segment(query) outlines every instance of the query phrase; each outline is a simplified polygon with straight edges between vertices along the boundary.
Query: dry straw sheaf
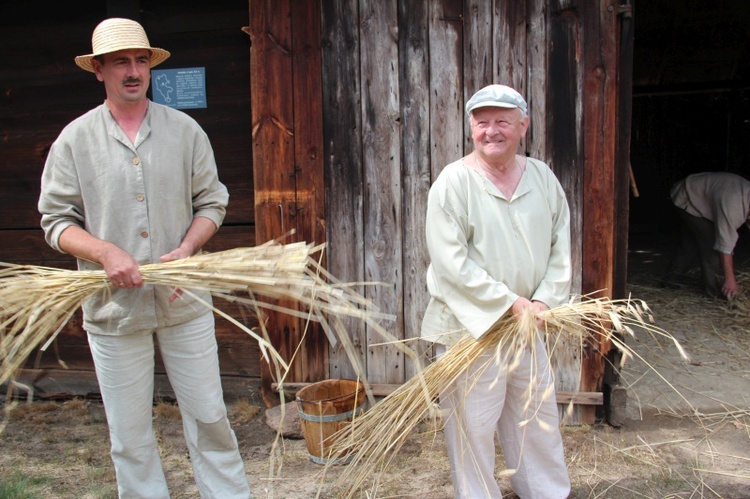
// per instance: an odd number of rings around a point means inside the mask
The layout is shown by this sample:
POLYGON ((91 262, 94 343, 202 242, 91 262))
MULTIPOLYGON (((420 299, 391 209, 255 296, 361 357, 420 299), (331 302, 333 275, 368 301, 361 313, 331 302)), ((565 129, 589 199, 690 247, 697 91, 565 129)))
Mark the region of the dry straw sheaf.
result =
MULTIPOLYGON (((203 253, 181 260, 140 266, 144 283, 179 288, 186 294, 196 297, 194 291, 207 291, 214 297, 248 306, 261 318, 263 309, 277 311, 321 323, 332 345, 347 337, 341 317, 354 317, 364 321, 387 337, 387 332, 378 322, 390 317, 380 313, 354 290, 354 285, 339 282, 327 273, 313 256, 323 250, 323 245, 315 247, 304 242, 285 244, 272 240, 260 246, 234 249, 212 253, 203 253), (292 301, 292 306, 279 305, 292 301)), ((90 297, 98 293, 111 293, 111 284, 103 270, 81 271, 2 263, 0 270, 0 384, 11 380, 36 348, 46 349, 63 328, 75 311, 90 297)), ((264 356, 275 368, 278 383, 282 383, 289 365, 272 346, 261 319, 259 332, 252 330, 209 303, 204 304, 256 339, 264 356)))
MULTIPOLYGON (((533 359, 538 343, 537 317, 528 314, 517 320, 509 315, 500 320, 489 332, 477 340, 467 335, 444 354, 370 409, 333 437, 327 463, 334 463, 346 456, 350 464, 339 476, 337 482, 342 491, 341 497, 351 498, 364 486, 368 486, 367 496, 377 496, 378 478, 391 463, 413 429, 422 421, 436 414, 436 401, 439 395, 447 393, 456 380, 489 351, 512 367, 529 351, 533 359)), ((687 355, 675 338, 655 324, 646 302, 631 299, 615 300, 605 298, 577 297, 567 303, 546 312, 541 317, 550 355, 558 340, 565 335, 572 337, 581 347, 592 338, 611 343, 622 352, 621 362, 638 354, 626 344, 625 337, 635 337, 636 330, 673 343, 685 360, 687 355)), ((527 404, 528 419, 519 423, 523 426, 533 420, 537 403, 530 394, 527 404)), ((542 397, 553 396, 552 386, 542 397)), ((534 384, 536 380, 530 378, 529 385, 534 384)), ((443 415, 444 419, 452 415, 443 415)))

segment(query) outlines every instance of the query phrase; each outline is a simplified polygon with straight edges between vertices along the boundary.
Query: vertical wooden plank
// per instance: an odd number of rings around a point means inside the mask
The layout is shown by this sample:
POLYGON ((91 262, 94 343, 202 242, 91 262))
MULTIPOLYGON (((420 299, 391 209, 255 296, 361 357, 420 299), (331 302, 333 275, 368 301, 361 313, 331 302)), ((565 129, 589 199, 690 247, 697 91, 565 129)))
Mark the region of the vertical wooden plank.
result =
POLYGON ((464 154, 465 119, 463 90, 464 86, 462 49, 463 13, 462 2, 454 0, 431 0, 429 4, 430 28, 429 32, 430 62, 429 88, 431 93, 430 108, 431 123, 430 134, 431 149, 430 158, 433 179, 437 177, 444 166, 461 158, 464 154))
MULTIPOLYGON (((546 23, 549 37, 546 69, 542 68, 541 73, 545 75, 545 80, 557 82, 554 86, 546 86, 544 105, 545 111, 543 115, 534 110, 533 116, 542 122, 533 129, 544 132, 545 158, 556 174, 566 193, 571 213, 571 257, 573 267, 571 289, 574 293, 580 289, 583 181, 581 173, 583 169, 583 138, 581 134, 581 77, 578 71, 580 64, 578 46, 580 31, 580 12, 567 2, 560 2, 549 7, 546 23)), ((557 390, 575 392, 580 390, 581 362, 580 346, 564 337, 555 347, 555 352, 551 360, 555 373, 557 390)), ((576 406, 566 422, 580 423, 580 408, 576 406)), ((538 105, 541 99, 541 89, 534 92, 538 105)), ((539 5, 537 12, 544 9, 539 5)), ((541 134, 535 133, 535 139, 541 134)))
POLYGON ((493 51, 495 47, 494 39, 499 36, 493 29, 493 3, 481 0, 467 0, 464 7, 463 18, 463 59, 464 99, 468 100, 474 93, 483 87, 492 83, 500 83, 494 80, 493 67, 493 51))
MULTIPOLYGON (((497 34, 489 39, 493 41, 493 82, 507 85, 515 89, 526 98, 527 89, 526 70, 527 61, 526 32, 527 15, 526 8, 526 2, 511 2, 503 0, 495 0, 492 16, 493 20, 493 32, 497 34)), ((522 154, 526 152, 528 138, 524 138, 519 145, 519 153, 522 154)))
MULTIPOLYGON (((291 10, 294 122, 294 158, 295 208, 294 217, 298 240, 319 244, 325 242, 325 202, 323 156, 323 134, 320 32, 320 0, 297 0, 291 10)), ((328 377, 328 344, 326 336, 318 323, 307 323, 300 321, 300 328, 308 327, 299 354, 304 378, 299 381, 319 381, 328 377)), ((321 263, 326 264, 325 257, 321 263)))
MULTIPOLYGON (((401 174, 398 52, 398 13, 396 0, 360 0, 361 66, 362 73, 361 92, 363 165, 365 170, 364 213, 365 281, 383 283, 367 288, 367 294, 382 311, 396 315, 398 320, 387 325, 390 333, 398 339, 403 339, 403 304, 401 300, 403 290, 401 220, 401 174)), ((392 346, 369 347, 370 343, 382 343, 384 339, 376 332, 368 329, 368 359, 367 365, 368 379, 374 383, 400 383, 404 381, 404 356, 400 350, 392 346)))
MULTIPOLYGON (((613 298, 626 298, 629 221, 630 175, 630 155, 632 103, 634 30, 633 25, 633 4, 631 0, 620 0, 618 4, 619 18, 618 22, 617 103, 617 127, 615 177, 615 242, 613 298)), ((607 357, 603 382, 605 414, 609 423, 617 426, 623 415, 619 413, 616 394, 620 386, 619 365, 623 354, 613 347, 607 357)))
POLYGON ((611 0, 586 0, 582 3, 583 9, 584 30, 582 56, 584 78, 583 113, 583 128, 586 139, 584 146, 584 191, 588 194, 584 197, 583 212, 584 220, 583 257, 583 291, 587 293, 602 290, 605 295, 611 296, 613 281, 613 265, 614 243, 613 239, 614 217, 613 203, 601 203, 602 199, 611 200, 614 192, 614 170, 616 123, 616 65, 617 57, 616 46, 616 13, 611 0))
POLYGON ((549 46, 546 79, 557 83, 547 86, 545 103, 546 113, 541 120, 545 134, 546 152, 545 158, 560 181, 566 193, 571 213, 571 256, 573 267, 572 291, 581 290, 583 211, 582 203, 584 196, 582 172, 584 159, 583 150, 584 136, 582 132, 582 74, 577 70, 582 62, 578 45, 581 34, 580 13, 566 1, 562 1, 558 7, 553 6, 548 14, 549 46))
MULTIPOLYGON (((614 191, 615 153, 617 122, 617 16, 614 0, 585 0, 583 4, 584 34, 583 38, 584 108, 584 134, 586 138, 584 146, 584 193, 583 212, 582 287, 584 294, 601 290, 603 295, 612 297, 614 258, 614 201, 612 195, 614 191)), ((584 350, 581 380, 581 391, 601 391, 604 371, 604 358, 612 346, 608 343, 593 338, 589 347, 584 350)), ((582 418, 585 423, 595 418, 594 407, 582 408, 582 418)))
MULTIPOLYGON (((425 225, 427 198, 430 185, 430 112, 429 108, 430 90, 424 83, 425 75, 429 73, 429 61, 428 30, 429 26, 428 5, 429 0, 399 1, 399 53, 400 103, 402 119, 402 178, 403 274, 403 317, 405 338, 416 338, 420 336, 422 318, 429 299, 425 279, 429 258, 425 243, 425 225)), ((431 359, 432 349, 424 341, 410 342, 410 346, 426 360, 431 359)), ((405 364, 405 378, 410 378, 415 375, 417 366, 408 358, 405 364)))
MULTIPOLYGON (((428 0, 428 32, 429 52, 428 56, 429 92, 429 150, 426 156, 429 161, 429 170, 427 174, 430 182, 435 179, 446 165, 461 158, 464 154, 466 135, 464 105, 464 74, 462 40, 464 28, 464 11, 462 0, 428 0)), ((424 250, 425 268, 429 263, 423 226, 419 241, 424 250)), ((419 281, 425 286, 426 268, 419 276, 419 281)), ((423 206, 423 224, 426 217, 426 199, 423 206)), ((477 3, 477 9, 481 8, 482 3, 477 3)))
MULTIPOLYGON (((359 21, 358 0, 327 0, 322 2, 322 42, 324 154, 326 205, 326 235, 328 246, 328 270, 340 280, 348 282, 364 282, 363 182, 360 101, 360 64, 359 21)), ((329 374, 331 378, 355 378, 356 373, 344 350, 340 347, 330 352, 329 374)), ((346 319, 345 323, 360 364, 365 365, 366 333, 362 321, 346 319)))
POLYGON ((546 144, 546 100, 548 73, 547 68, 548 49, 547 14, 547 2, 543 0, 529 0, 528 5, 527 56, 527 92, 526 99, 529 107, 530 125, 526 135, 526 150, 529 156, 549 161, 546 144))
POLYGON ((296 227, 301 240, 317 244, 325 242, 325 212, 323 150, 323 124, 321 66, 321 19, 320 4, 318 0, 296 1, 292 13, 292 43, 294 120, 295 172, 296 214, 296 227))
POLYGON ((548 75, 547 68, 547 62, 549 46, 548 42, 549 38, 547 29, 547 2, 543 0, 528 0, 528 24, 526 45, 527 49, 526 99, 529 107, 530 125, 526 135, 526 151, 530 156, 544 160, 549 163, 546 140, 546 100, 548 75))
POLYGON ((613 298, 626 298, 629 219, 630 176, 630 153, 632 116, 633 56, 634 44, 633 5, 631 0, 623 0, 619 3, 624 9, 620 15, 618 32, 619 36, 617 71, 617 93, 618 103, 615 178, 616 195, 615 232, 616 230, 613 298))
MULTIPOLYGON (((499 38, 493 22, 493 3, 485 0, 470 0, 465 3, 463 15, 463 35, 462 39, 463 51, 463 64, 462 68, 464 85, 463 94, 464 104, 476 92, 483 87, 493 83, 502 83, 493 72, 494 66, 493 62, 495 46, 494 39, 499 38)), ((464 119, 464 130, 463 134, 464 154, 474 150, 468 119, 464 119)))
POLYGON ((253 150, 256 226, 256 238, 259 244, 282 235, 295 227, 294 215, 296 211, 294 188, 294 144, 293 101, 287 97, 293 93, 291 56, 292 50, 290 14, 290 1, 250 0, 251 71, 251 110, 253 150))
POLYGON ((515 2, 504 0, 495 0, 492 17, 496 36, 492 37, 493 45, 493 67, 492 74, 494 82, 510 86, 523 95, 527 96, 527 41, 526 37, 527 7, 526 2, 515 2))
MULTIPOLYGON (((293 102, 287 97, 293 93, 292 83, 290 1, 251 0, 249 33, 251 37, 251 101, 256 227, 256 240, 260 243, 279 237, 295 227, 294 141, 293 102)), ((273 345, 286 360, 290 359, 300 341, 299 320, 283 314, 271 313, 266 323, 273 345)), ((261 377, 264 399, 267 405, 274 405, 276 401, 271 385, 275 374, 266 362, 261 362, 261 377)), ((303 381, 305 372, 301 362, 295 362, 287 381, 303 381)))

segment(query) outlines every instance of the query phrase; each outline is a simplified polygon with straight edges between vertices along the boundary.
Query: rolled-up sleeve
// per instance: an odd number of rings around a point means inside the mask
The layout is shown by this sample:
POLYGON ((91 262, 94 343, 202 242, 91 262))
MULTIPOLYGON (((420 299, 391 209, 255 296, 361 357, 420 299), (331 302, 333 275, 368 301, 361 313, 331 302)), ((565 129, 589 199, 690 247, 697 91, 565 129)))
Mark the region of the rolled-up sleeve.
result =
POLYGON ((217 229, 222 225, 225 216, 229 198, 227 189, 219 180, 215 158, 208 138, 201 130, 197 138, 193 166, 192 198, 193 210, 193 217, 204 217, 209 219, 216 225, 217 229))
POLYGON ((84 227, 83 201, 80 187, 72 158, 65 146, 53 144, 48 155, 41 181, 41 194, 38 204, 38 209, 41 215, 41 226, 44 232, 46 241, 52 248, 64 253, 59 244, 59 238, 63 231, 71 226, 84 227))

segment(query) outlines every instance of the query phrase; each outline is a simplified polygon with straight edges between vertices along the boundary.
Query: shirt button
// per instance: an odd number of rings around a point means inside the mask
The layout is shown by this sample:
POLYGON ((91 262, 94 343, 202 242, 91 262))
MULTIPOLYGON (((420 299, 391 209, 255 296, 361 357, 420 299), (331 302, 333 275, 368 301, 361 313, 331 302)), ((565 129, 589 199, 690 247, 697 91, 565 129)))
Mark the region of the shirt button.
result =
POLYGON ((148 236, 148 232, 146 231, 141 232, 140 234, 142 238, 147 238, 148 236))
POLYGON ((142 195, 137 195, 136 198, 139 202, 142 202, 144 200, 144 196, 142 195))
POLYGON ((140 159, 138 157, 134 157, 132 160, 132 163, 137 166, 138 165, 140 164, 140 159))

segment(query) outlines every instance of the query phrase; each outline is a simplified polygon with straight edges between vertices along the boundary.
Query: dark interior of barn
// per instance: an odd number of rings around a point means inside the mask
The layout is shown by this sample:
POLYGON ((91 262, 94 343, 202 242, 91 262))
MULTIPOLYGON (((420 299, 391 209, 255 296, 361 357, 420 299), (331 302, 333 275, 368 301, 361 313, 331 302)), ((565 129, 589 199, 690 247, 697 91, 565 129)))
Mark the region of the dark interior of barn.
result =
MULTIPOLYGON (((643 271, 657 273, 661 271, 676 235, 678 225, 669 196, 670 185, 689 174, 707 171, 728 171, 750 179, 750 2, 727 0, 709 2, 694 0, 676 2, 669 0, 635 1, 631 158, 632 178, 630 204, 629 273, 631 277, 643 271)), ((743 225, 734 255, 738 273, 749 266, 750 235, 743 225)))

